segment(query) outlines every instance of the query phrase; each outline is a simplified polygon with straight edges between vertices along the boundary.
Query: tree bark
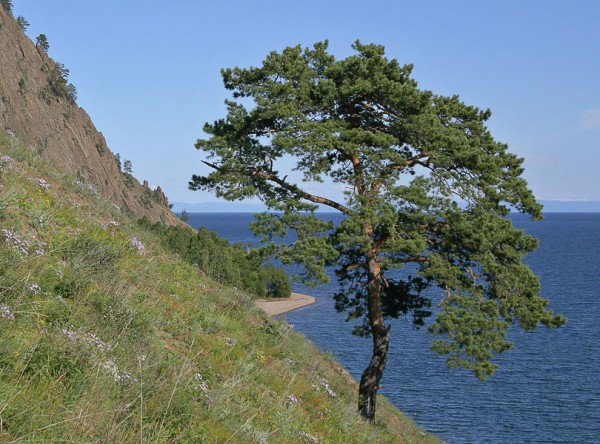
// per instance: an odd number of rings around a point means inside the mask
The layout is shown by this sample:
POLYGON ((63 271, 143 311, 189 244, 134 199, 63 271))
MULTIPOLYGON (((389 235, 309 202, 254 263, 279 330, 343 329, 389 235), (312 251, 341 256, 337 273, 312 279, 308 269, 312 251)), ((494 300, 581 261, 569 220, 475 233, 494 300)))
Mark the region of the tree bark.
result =
POLYGON ((382 377, 387 363, 390 335, 390 325, 381 333, 377 333, 373 332, 373 354, 370 362, 368 366, 364 371, 361 378, 359 388, 359 412, 367 421, 371 423, 375 421, 376 404, 376 398, 380 381, 382 377))
POLYGON ((367 254, 368 272, 368 314, 373 340, 373 353, 370 363, 364 371, 362 375, 359 387, 359 401, 358 406, 360 414, 369 422, 375 422, 376 402, 376 398, 379 387, 380 381, 383 375, 387 362, 390 338, 390 330, 391 326, 385 326, 381 303, 381 295, 384 289, 380 265, 377 252, 371 252, 367 254))

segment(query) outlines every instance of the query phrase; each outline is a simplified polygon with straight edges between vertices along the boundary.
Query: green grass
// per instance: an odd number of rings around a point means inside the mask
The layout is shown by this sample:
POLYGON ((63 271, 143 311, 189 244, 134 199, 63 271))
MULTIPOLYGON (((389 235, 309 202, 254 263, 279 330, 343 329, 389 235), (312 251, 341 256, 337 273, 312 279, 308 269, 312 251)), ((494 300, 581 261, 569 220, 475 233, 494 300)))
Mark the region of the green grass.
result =
POLYGON ((0 134, 0 208, 0 442, 283 443, 345 443, 440 442, 418 428, 382 397, 379 401, 377 425, 365 423, 356 412, 357 384, 345 369, 284 323, 272 320, 254 307, 251 296, 211 281, 200 268, 186 263, 164 247, 158 233, 142 227, 99 198, 88 185, 56 171, 4 133, 0 134))

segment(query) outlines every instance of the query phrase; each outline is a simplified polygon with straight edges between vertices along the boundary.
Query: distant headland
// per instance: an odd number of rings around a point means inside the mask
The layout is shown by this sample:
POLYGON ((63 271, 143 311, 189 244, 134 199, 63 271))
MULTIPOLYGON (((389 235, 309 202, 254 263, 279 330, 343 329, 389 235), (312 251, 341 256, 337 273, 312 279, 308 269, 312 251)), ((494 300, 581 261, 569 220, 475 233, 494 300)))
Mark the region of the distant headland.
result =
MULTIPOLYGON (((173 209, 174 213, 179 213, 185 209, 188 213, 199 212, 231 212, 250 213, 264 211, 265 207, 260 203, 228 202, 222 201, 218 202, 190 203, 174 202, 173 209)), ((540 200, 539 202, 544 205, 544 212, 600 212, 600 201, 574 201, 552 200, 540 200)))

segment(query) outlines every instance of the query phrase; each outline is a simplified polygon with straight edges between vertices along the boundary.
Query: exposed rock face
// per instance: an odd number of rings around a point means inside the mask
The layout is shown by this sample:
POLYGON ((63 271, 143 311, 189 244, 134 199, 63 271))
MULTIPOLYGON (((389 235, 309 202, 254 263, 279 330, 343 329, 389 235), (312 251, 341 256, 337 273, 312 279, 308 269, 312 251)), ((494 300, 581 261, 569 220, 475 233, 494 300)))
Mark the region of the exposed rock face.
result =
POLYGON ((88 183, 92 183, 101 195, 115 204, 124 212, 136 218, 144 216, 155 222, 159 221, 170 225, 183 223, 169 210, 167 199, 160 187, 154 190, 142 185, 131 175, 122 173, 102 134, 94 126, 86 112, 69 96, 66 84, 60 74, 60 67, 46 53, 42 48, 36 46, 23 32, 14 19, 0 7, 0 128, 12 133, 33 150, 37 150, 41 155, 56 167, 88 183))

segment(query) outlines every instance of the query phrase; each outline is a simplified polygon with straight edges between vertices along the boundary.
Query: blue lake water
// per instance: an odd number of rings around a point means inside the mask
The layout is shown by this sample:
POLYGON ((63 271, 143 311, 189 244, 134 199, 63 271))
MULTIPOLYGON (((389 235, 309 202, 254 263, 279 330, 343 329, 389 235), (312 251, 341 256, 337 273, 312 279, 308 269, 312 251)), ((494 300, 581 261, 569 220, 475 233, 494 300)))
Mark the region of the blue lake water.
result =
MULTIPOLYGON (((393 320, 390 357, 382 382, 382 393, 406 414, 414 418, 419 425, 450 443, 600 443, 600 213, 550 213, 541 221, 533 222, 521 215, 512 216, 514 223, 540 239, 540 247, 525 260, 541 278, 543 295, 551 300, 550 307, 568 318, 568 323, 560 329, 550 330, 542 327, 529 334, 515 328, 510 334, 516 346, 496 359, 500 367, 495 376, 486 382, 479 382, 468 372, 447 369, 443 358, 428 350, 433 337, 422 330, 416 331, 404 320, 393 320)), ((358 379, 370 359, 371 340, 351 336, 352 323, 345 322, 345 314, 334 311, 333 295, 337 285, 333 283, 311 289, 295 284, 294 290, 317 296, 318 304, 287 314, 286 320, 323 349, 332 353, 358 379)), ((194 227, 205 226, 232 242, 257 243, 248 226, 253 216, 247 213, 195 213, 190 215, 189 221, 194 227)))

